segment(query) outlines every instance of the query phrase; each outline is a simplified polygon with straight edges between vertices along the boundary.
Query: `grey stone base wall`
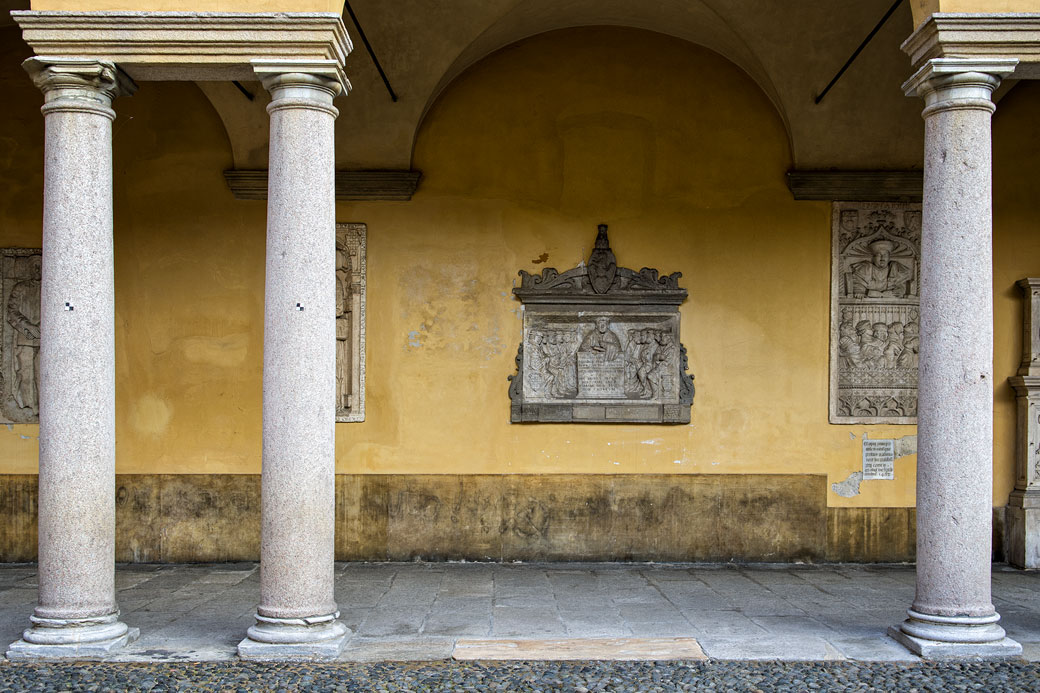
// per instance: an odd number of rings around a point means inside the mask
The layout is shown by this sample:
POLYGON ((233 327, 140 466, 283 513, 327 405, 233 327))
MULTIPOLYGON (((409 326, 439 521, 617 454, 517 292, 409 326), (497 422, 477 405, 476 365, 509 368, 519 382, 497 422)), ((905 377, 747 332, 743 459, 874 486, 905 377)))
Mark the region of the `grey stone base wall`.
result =
MULTIPOLYGON (((336 556, 338 560, 627 561, 912 562, 915 548, 915 516, 913 508, 827 508, 827 479, 821 475, 336 475, 336 556)), ((212 562, 259 559, 260 475, 117 475, 116 488, 117 525, 116 560, 122 562, 212 562)), ((0 475, 0 562, 36 560, 36 477, 32 475, 0 475)), ((995 511, 994 537, 1002 538, 1002 507, 995 511)), ((1003 561, 1002 541, 994 541, 995 557, 1003 561)))

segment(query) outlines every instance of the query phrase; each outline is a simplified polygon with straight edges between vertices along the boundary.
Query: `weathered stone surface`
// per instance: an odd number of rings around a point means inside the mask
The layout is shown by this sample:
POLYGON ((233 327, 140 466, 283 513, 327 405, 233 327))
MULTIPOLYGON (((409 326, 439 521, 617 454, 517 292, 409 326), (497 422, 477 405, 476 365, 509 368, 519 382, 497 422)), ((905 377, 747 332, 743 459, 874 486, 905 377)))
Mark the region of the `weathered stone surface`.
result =
POLYGON ((688 293, 678 285, 679 272, 659 278, 657 270, 619 268, 609 245, 606 225, 601 225, 589 263, 562 273, 548 267, 538 277, 521 270, 522 285, 512 290, 524 305, 523 339, 517 357, 517 374, 510 377, 511 422, 652 423, 689 423, 694 390, 692 376, 688 375, 685 347, 680 343, 680 319, 678 308, 688 293))
POLYGON ((324 658, 341 651, 348 629, 339 621, 333 591, 335 507, 336 325, 336 254, 334 180, 334 125, 338 110, 331 104, 345 82, 340 62, 255 59, 252 66, 273 98, 269 106, 271 139, 265 284, 261 550, 261 591, 256 620, 239 646, 240 657, 256 659, 324 658))
MULTIPOLYGON (((336 474, 335 553, 337 560, 440 559, 493 560, 750 560, 913 561, 915 546, 913 508, 826 508, 825 477, 790 475, 434 475, 429 476, 336 474), (719 519, 719 506, 739 516, 740 521, 719 519), (549 542, 560 542, 558 550, 548 551, 549 542)), ((260 475, 117 475, 116 480, 116 562, 192 562, 254 560, 259 557, 260 475)), ((36 476, 0 474, 0 561, 30 561, 36 558, 36 476)))
POLYGON ((404 476, 389 477, 386 558, 393 560, 677 560, 820 560, 826 550, 825 478, 812 476, 748 475, 540 475, 404 476))
POLYGON ((51 11, 16 11, 11 15, 23 31, 23 38, 39 56, 93 56, 115 61, 137 80, 247 80, 256 79, 250 61, 260 56, 269 58, 334 61, 339 67, 340 80, 349 88, 341 66, 353 47, 339 13, 272 13, 113 11, 73 12, 51 11))
POLYGON ((38 496, 37 489, 38 477, 34 475, 1 475, 0 480, 0 562, 22 562, 33 561, 37 559, 38 496))
POLYGON ((131 562, 186 562, 255 560, 259 557, 260 535, 260 477, 256 475, 119 475, 116 479, 116 560, 131 562))
POLYGON ((832 507, 827 509, 827 560, 845 562, 913 562, 916 548, 916 516, 913 508, 840 508, 832 507))
POLYGON ((832 236, 831 345, 830 423, 915 423, 917 410, 917 374, 920 324, 919 313, 921 207, 916 204, 892 203, 836 202, 833 206, 832 236))
POLYGON ((993 467, 993 319, 991 145, 992 90, 1015 68, 1015 60, 932 59, 903 86, 907 94, 925 98, 925 189, 922 242, 917 490, 918 546, 915 599, 898 631, 904 644, 914 650, 914 639, 942 642, 941 657, 955 650, 965 656, 988 656, 1005 638, 991 598, 991 562, 993 467))
POLYGON ((634 661, 697 660, 707 659, 696 639, 688 637, 668 638, 577 638, 555 639, 501 639, 457 640, 451 656, 457 660, 609 660, 634 661))
POLYGON ((36 289, 34 268, 10 291, 17 308, 5 316, 22 330, 20 399, 29 396, 29 370, 39 370, 40 445, 38 491, 39 582, 38 603, 30 619, 32 626, 11 649, 27 656, 73 657, 86 644, 102 648, 123 646, 130 630, 118 620, 114 583, 115 380, 112 167, 112 100, 121 93, 132 93, 135 85, 111 62, 78 58, 31 58, 22 64, 44 96, 45 166, 42 255, 47 269, 36 289), (35 342, 31 316, 13 314, 28 309, 38 290, 40 298, 39 342, 35 342), (34 343, 39 345, 39 366, 29 365, 34 343))
POLYGON ((40 302, 42 253, 41 249, 25 248, 5 248, 0 250, 0 311, 2 315, 0 322, 0 423, 37 423, 39 419, 40 302))
POLYGON ((342 223, 336 226, 336 422, 359 422, 365 419, 365 356, 367 263, 366 258, 366 224, 342 223))
POLYGON ((1016 283, 1024 294, 1022 360, 1017 375, 1008 379, 1016 393, 1017 405, 1016 479, 1015 488, 1010 495, 1007 511, 1007 529, 1006 538, 1009 562, 1019 567, 1028 568, 1040 568, 1040 278, 1025 278, 1016 283))

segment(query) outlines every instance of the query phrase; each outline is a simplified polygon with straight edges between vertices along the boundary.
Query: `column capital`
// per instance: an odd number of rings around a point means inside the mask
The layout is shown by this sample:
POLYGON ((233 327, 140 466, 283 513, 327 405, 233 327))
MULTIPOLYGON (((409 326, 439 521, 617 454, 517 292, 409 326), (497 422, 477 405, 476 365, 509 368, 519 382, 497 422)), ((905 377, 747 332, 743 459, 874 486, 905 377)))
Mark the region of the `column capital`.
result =
POLYGON ((24 61, 22 65, 45 97, 44 114, 56 111, 75 111, 94 112, 114 119, 114 113, 110 107, 112 100, 121 95, 131 95, 138 89, 133 80, 113 62, 89 58, 56 57, 38 56, 24 61))
POLYGON ((934 113, 947 110, 976 109, 992 112, 995 108, 991 96, 1003 77, 1013 73, 1018 63, 1016 58, 934 58, 926 62, 902 87, 907 96, 920 96, 926 100, 925 117, 934 113))
POLYGON ((332 105, 333 99, 341 93, 349 93, 351 85, 339 63, 335 60, 253 59, 251 64, 256 75, 274 99, 267 109, 269 113, 282 108, 310 108, 328 112, 335 116, 339 113, 332 105))

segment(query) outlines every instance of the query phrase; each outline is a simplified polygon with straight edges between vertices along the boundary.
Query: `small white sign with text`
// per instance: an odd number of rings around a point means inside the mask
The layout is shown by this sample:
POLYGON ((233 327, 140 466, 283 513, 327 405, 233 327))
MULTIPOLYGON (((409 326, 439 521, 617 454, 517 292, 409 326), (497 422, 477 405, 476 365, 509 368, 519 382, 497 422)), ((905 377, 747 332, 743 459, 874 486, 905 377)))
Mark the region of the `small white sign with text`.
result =
POLYGON ((883 439, 873 440, 865 438, 862 442, 862 468, 863 480, 894 480, 895 441, 891 439, 883 439))

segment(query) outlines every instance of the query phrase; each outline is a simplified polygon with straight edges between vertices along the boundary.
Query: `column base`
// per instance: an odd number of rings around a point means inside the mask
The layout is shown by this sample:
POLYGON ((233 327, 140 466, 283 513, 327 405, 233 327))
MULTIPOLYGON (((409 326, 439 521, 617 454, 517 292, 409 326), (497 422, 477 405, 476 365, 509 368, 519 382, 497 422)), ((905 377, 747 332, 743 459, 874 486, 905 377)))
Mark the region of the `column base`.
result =
MULTIPOLYGON (((1008 562, 1015 567, 1029 569, 1040 568, 1040 507, 1033 506, 1019 507, 1009 504, 1006 509, 1006 528, 1005 533, 1007 545, 1008 562)), ((1034 496, 1028 500, 1037 503, 1035 496, 1040 494, 1031 494, 1034 496)))
POLYGON ((908 609, 908 619, 899 626, 889 628, 888 635, 912 652, 924 658, 933 659, 955 658, 982 659, 999 659, 1020 657, 1023 651, 1019 643, 1006 637, 1004 629, 998 625, 999 614, 983 617, 948 617, 926 614, 908 609))
POLYGON ((138 628, 131 628, 118 620, 119 612, 107 616, 85 619, 60 619, 29 616, 34 625, 23 633, 23 638, 11 644, 6 653, 7 659, 57 659, 64 658, 87 659, 101 659, 113 654, 139 638, 140 632, 138 628))
POLYGON ((238 644, 238 654, 244 660, 327 660, 337 658, 345 646, 350 630, 338 620, 339 612, 319 617, 282 619, 256 615, 257 623, 247 630, 247 637, 238 644))

